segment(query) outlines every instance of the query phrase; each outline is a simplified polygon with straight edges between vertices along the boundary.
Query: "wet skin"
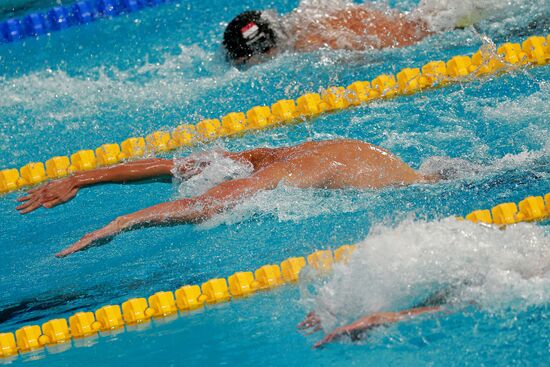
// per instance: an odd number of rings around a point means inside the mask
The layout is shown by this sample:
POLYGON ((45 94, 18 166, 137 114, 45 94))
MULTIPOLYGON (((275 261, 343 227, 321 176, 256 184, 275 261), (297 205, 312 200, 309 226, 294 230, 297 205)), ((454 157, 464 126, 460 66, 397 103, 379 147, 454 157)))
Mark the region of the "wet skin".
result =
MULTIPOLYGON (((422 176, 390 152, 365 142, 353 140, 331 140, 318 142, 308 142, 296 146, 271 149, 263 148, 234 153, 225 151, 223 155, 234 160, 252 165, 253 173, 248 177, 226 181, 212 188, 202 195, 159 204, 130 214, 119 217, 104 227, 88 234, 68 248, 55 255, 61 257, 86 248, 96 241, 112 237, 121 231, 144 225, 161 225, 171 223, 191 223, 203 220, 231 207, 261 190, 272 190, 282 183, 291 186, 303 188, 341 189, 345 188, 374 189, 389 186, 409 185, 414 183, 433 182, 434 178, 422 176)), ((181 175, 191 176, 200 173, 202 168, 192 156, 176 167, 173 160, 161 159, 148 159, 77 173, 69 177, 51 182, 28 191, 27 195, 17 199, 23 203, 16 208, 22 215, 42 207, 52 208, 73 198, 81 187, 108 182, 126 182, 172 175, 175 168, 181 175)))
POLYGON ((423 21, 409 18, 403 14, 395 12, 385 12, 361 6, 351 6, 344 9, 336 10, 309 22, 296 24, 293 28, 291 33, 295 35, 294 49, 298 51, 313 51, 322 48, 357 50, 363 50, 375 48, 403 47, 415 44, 432 33, 427 30, 427 26, 423 21))
MULTIPOLYGON (((360 340, 363 334, 376 327, 411 319, 422 314, 435 313, 445 309, 440 306, 430 306, 428 307, 421 307, 395 312, 378 312, 361 318, 350 324, 335 329, 315 344, 313 348, 320 348, 327 344, 337 340, 343 337, 348 337, 354 340, 360 340)), ((297 327, 302 330, 310 330, 314 332, 321 329, 321 321, 315 313, 311 312, 306 317, 297 327)))

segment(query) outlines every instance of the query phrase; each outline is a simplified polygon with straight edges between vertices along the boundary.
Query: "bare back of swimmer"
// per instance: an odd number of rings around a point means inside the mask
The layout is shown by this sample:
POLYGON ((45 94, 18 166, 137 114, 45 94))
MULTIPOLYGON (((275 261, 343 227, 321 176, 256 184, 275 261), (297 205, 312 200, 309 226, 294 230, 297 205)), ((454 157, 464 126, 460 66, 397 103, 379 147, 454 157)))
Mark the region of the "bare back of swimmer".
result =
MULTIPOLYGON (((106 226, 85 236, 70 247, 58 253, 57 256, 65 256, 88 247, 95 241, 113 236, 125 230, 145 225, 159 225, 167 223, 192 223, 206 219, 237 204, 237 203, 261 190, 271 190, 281 183, 300 188, 314 188, 337 189, 345 188, 376 189, 388 186, 407 185, 415 183, 432 182, 438 178, 424 176, 414 170, 390 152, 365 142, 353 140, 331 140, 318 142, 308 142, 295 146, 271 149, 263 148, 235 153, 223 152, 225 157, 252 165, 253 171, 250 176, 223 182, 199 196, 163 203, 117 218, 106 226)), ((27 195, 18 200, 23 203, 16 208, 24 214, 42 207, 51 208, 72 199, 82 187, 107 182, 125 182, 172 175, 175 169, 180 169, 178 173, 189 176, 200 173, 200 168, 190 171, 194 158, 188 158, 186 162, 175 167, 174 161, 165 159, 148 159, 77 173, 72 176, 48 183, 40 187, 30 190, 27 195)))

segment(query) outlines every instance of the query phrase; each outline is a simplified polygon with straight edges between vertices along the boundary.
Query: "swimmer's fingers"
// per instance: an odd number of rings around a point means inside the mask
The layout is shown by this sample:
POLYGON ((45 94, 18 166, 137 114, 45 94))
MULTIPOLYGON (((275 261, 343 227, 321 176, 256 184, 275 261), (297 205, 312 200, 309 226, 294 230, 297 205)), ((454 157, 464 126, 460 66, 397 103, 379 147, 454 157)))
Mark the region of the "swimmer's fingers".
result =
POLYGON ((311 335, 321 330, 322 329, 320 325, 321 324, 314 326, 312 329, 308 330, 309 331, 304 334, 306 335, 311 335))
POLYGON ((44 185, 31 189, 27 190, 26 195, 17 199, 18 202, 26 201, 35 196, 37 195, 34 195, 38 192, 43 191, 46 185, 44 185))
POLYGON ((321 321, 315 312, 310 312, 302 322, 301 322, 297 325, 298 329, 305 330, 303 329, 308 329, 315 326, 320 326, 321 321))
POLYGON ((37 197, 31 196, 25 196, 27 197, 23 197, 16 200, 19 202, 20 202, 24 203, 19 205, 15 208, 18 210, 22 209, 29 205, 33 202, 37 200, 37 197))
POLYGON ((47 201, 42 204, 43 207, 49 209, 61 204, 65 203, 75 197, 78 191, 76 188, 66 194, 57 198, 47 201))
POLYGON ((24 202, 29 200, 33 198, 33 196, 31 195, 28 195, 18 198, 17 199, 18 202, 24 202))
POLYGON ((20 202, 27 201, 35 197, 41 196, 45 194, 50 186, 50 183, 48 183, 43 185, 27 190, 26 195, 17 199, 20 202))
POLYGON ((60 257, 64 257, 69 255, 75 252, 82 250, 90 245, 94 240, 95 239, 90 238, 90 234, 88 234, 78 241, 71 246, 57 253, 55 256, 59 258, 60 257))
POLYGON ((26 214, 35 210, 39 208, 42 204, 38 197, 34 199, 30 200, 21 205, 15 208, 19 211, 20 214, 26 214))
POLYGON ((21 197, 16 200, 21 203, 24 203, 16 207, 17 210, 24 210, 38 201, 43 201, 42 199, 47 196, 48 196, 48 191, 47 191, 45 186, 32 190, 28 190, 27 195, 21 197))
POLYGON ((37 194, 30 195, 20 199, 23 199, 19 201, 25 201, 20 205, 15 208, 22 214, 25 214, 33 211, 39 208, 43 203, 54 200, 58 197, 42 193, 41 193, 37 194))
POLYGON ((89 246, 98 239, 103 237, 99 234, 100 230, 93 232, 89 233, 84 236, 78 241, 69 247, 59 252, 54 256, 59 257, 64 257, 76 252, 84 249, 89 246))
POLYGON ((42 185, 41 185, 28 190, 27 189, 27 194, 33 194, 39 191, 42 191, 49 186, 50 186, 51 183, 47 183, 42 185))
POLYGON ((329 334, 328 334, 322 339, 313 345, 313 348, 316 349, 324 347, 324 345, 325 345, 333 341, 339 337, 341 336, 338 334, 331 333, 329 334))
POLYGON ((43 207, 47 209, 50 209, 63 203, 65 202, 60 199, 60 198, 56 199, 53 200, 49 201, 48 201, 42 204, 43 207))
POLYGON ((16 208, 21 214, 25 214, 35 210, 42 206, 48 209, 58 205, 66 202, 73 198, 78 193, 78 188, 74 187, 67 192, 66 193, 52 192, 47 187, 43 187, 42 189, 33 193, 18 199, 19 202, 23 202, 24 203, 16 207, 16 208))
POLYGON ((39 187, 41 188, 36 188, 32 190, 27 191, 26 195, 21 197, 16 200, 19 202, 23 202, 28 201, 34 198, 36 198, 42 196, 44 191, 45 187, 39 187))

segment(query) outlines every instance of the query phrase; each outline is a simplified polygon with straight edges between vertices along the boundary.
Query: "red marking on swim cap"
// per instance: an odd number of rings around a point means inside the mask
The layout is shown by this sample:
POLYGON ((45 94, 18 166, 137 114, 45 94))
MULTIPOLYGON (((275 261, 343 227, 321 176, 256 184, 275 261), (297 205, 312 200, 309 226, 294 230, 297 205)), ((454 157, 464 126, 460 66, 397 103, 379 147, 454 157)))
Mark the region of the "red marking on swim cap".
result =
POLYGON ((259 29, 256 23, 252 22, 249 23, 241 29, 241 32, 244 38, 250 38, 256 35, 256 34, 259 30, 259 29))

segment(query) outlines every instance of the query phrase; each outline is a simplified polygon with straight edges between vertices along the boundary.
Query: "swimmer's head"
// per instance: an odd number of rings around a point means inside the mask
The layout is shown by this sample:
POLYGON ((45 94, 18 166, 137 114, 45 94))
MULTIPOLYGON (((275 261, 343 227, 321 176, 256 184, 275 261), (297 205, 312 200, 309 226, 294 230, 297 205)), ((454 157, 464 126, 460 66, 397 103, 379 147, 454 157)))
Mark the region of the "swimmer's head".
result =
POLYGON ((241 65, 247 63, 254 57, 266 55, 274 51, 277 45, 277 36, 270 21, 266 17, 262 17, 262 13, 258 11, 246 11, 233 19, 228 25, 224 33, 223 45, 225 49, 228 61, 234 64, 241 65))

